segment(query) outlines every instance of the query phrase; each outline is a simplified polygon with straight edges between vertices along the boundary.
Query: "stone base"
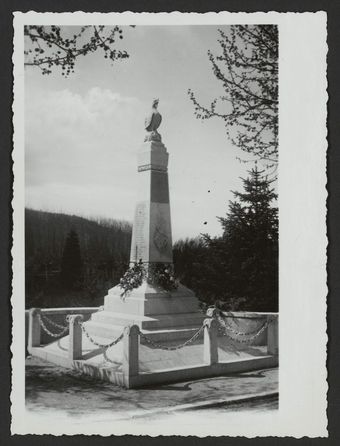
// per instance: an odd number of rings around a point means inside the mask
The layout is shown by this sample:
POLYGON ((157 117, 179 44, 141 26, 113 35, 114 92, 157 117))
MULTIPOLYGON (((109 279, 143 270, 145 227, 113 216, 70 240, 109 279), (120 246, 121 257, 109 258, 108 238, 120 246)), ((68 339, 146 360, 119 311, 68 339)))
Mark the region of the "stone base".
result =
MULTIPOLYGON (((231 345, 228 349, 224 346, 218 349, 219 363, 211 365, 204 364, 203 357, 203 347, 202 342, 187 346, 180 350, 170 352, 165 350, 155 349, 143 345, 139 345, 139 374, 130 378, 128 387, 134 388, 151 385, 182 381, 192 379, 200 379, 215 376, 261 369, 277 367, 279 357, 266 354, 266 347, 250 347, 246 346, 236 351, 231 345)), ((35 347, 29 349, 30 354, 66 368, 71 368, 96 379, 107 381, 120 386, 126 386, 122 364, 123 346, 121 342, 110 348, 107 352, 110 362, 106 360, 101 349, 95 349, 84 334, 83 339, 83 358, 79 360, 72 360, 68 358, 68 336, 45 346, 35 347)), ((107 343, 108 339, 96 338, 98 342, 107 343)))
POLYGON ((39 341, 28 349, 30 354, 59 365, 72 368, 92 377, 130 388, 162 383, 201 378, 264 368, 269 368, 278 366, 277 338, 268 341, 268 347, 242 344, 236 347, 234 343, 224 336, 211 337, 205 328, 203 333, 191 343, 172 350, 167 347, 181 345, 193 335, 201 325, 205 315, 199 312, 197 300, 191 291, 182 286, 174 292, 169 294, 145 284, 121 301, 120 288, 113 288, 106 297, 103 310, 93 313, 90 320, 84 322, 85 333, 78 326, 78 337, 79 355, 74 356, 74 327, 72 333, 46 345, 39 345, 39 341), (100 346, 106 346, 123 333, 125 325, 138 324, 141 331, 156 343, 144 342, 143 336, 137 338, 136 331, 131 350, 131 338, 126 330, 122 340, 106 349, 100 346), (207 356, 207 348, 211 352, 212 341, 216 352, 216 357, 207 356), (274 354, 269 349, 270 343, 275 343, 271 348, 274 354))
POLYGON ((121 333, 126 325, 138 325, 143 333, 151 336, 154 341, 161 340, 173 340, 187 338, 202 325, 205 316, 200 310, 198 300, 192 291, 180 284, 176 291, 168 292, 144 282, 140 287, 132 291, 123 298, 121 297, 122 289, 118 286, 111 289, 105 298, 103 310, 93 314, 90 321, 86 322, 86 328, 90 334, 112 338, 121 333))

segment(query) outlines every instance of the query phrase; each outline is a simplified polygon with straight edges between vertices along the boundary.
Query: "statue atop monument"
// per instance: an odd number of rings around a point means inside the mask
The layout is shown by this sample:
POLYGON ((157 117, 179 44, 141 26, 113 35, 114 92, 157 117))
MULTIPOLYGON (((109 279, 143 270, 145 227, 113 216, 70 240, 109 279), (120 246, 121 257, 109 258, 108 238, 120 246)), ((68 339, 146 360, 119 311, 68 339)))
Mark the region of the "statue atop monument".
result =
POLYGON ((145 141, 161 141, 161 136, 158 132, 157 130, 161 123, 162 119, 162 117, 157 108, 158 107, 159 99, 154 99, 152 104, 152 108, 151 112, 145 119, 145 128, 148 133, 145 137, 145 141))

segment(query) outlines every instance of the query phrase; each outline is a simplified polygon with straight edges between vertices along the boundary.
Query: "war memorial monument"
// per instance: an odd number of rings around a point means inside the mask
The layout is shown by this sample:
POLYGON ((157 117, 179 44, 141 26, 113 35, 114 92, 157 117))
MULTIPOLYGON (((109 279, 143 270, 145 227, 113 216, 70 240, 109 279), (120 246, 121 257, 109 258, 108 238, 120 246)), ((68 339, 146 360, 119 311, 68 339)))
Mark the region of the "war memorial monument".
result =
POLYGON ((30 309, 28 351, 33 355, 62 366, 79 370, 86 374, 130 388, 150 384, 175 381, 276 366, 278 362, 278 325, 277 316, 269 314, 228 315, 234 319, 238 317, 256 325, 256 331, 251 331, 252 349, 248 349, 243 336, 248 334, 234 330, 239 346, 236 356, 234 346, 228 350, 225 343, 233 339, 227 331, 231 329, 215 311, 211 311, 206 315, 200 310, 199 301, 193 292, 175 280, 173 273, 172 240, 168 172, 169 155, 158 130, 163 118, 158 110, 158 99, 154 99, 150 113, 145 121, 146 136, 138 151, 138 196, 135 209, 130 256, 130 267, 118 285, 108 291, 101 308, 47 309, 30 309), (225 330, 227 337, 218 335, 221 328, 225 330), (47 324, 59 333, 52 332, 47 324))

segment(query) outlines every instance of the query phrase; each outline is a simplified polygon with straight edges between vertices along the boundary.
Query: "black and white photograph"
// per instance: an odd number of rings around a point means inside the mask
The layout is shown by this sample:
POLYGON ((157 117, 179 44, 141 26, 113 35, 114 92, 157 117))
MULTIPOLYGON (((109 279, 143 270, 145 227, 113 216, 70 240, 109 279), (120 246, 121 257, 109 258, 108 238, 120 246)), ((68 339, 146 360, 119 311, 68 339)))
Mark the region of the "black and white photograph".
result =
POLYGON ((324 185, 326 99, 324 15, 306 16, 307 32, 319 34, 319 50, 306 52, 306 62, 298 55, 304 45, 289 41, 289 34, 299 29, 298 16, 291 20, 278 14, 204 15, 179 14, 142 16, 137 14, 16 14, 14 64, 14 249, 13 324, 13 428, 16 433, 65 434, 206 435, 286 435, 290 425, 293 432, 326 434, 325 329, 325 241, 323 225, 312 249, 321 255, 313 259, 304 247, 314 223, 306 226, 304 218, 318 209, 321 221, 325 211, 322 193, 308 204, 308 186, 314 171, 321 171, 313 187, 321 191, 324 185), (307 387, 296 397, 309 407, 308 399, 320 399, 318 424, 310 417, 296 428, 289 423, 289 385, 298 386, 306 377, 292 378, 304 342, 298 330, 312 321, 319 344, 310 343, 305 352, 315 350, 315 372, 311 366, 308 384, 320 376, 312 395, 307 387), (309 104, 300 99, 310 95, 299 76, 292 83, 293 71, 286 56, 293 46, 302 66, 316 59, 320 64, 310 68, 310 79, 315 95, 309 104), (321 267, 309 287, 316 293, 312 305, 304 294, 305 273, 293 276, 305 267, 314 272, 314 261, 321 267), (301 160, 310 141, 301 141, 303 129, 315 120, 309 157, 301 160), (299 123, 295 122, 299 106, 311 109, 299 123), (285 94, 297 87, 296 96, 285 94))

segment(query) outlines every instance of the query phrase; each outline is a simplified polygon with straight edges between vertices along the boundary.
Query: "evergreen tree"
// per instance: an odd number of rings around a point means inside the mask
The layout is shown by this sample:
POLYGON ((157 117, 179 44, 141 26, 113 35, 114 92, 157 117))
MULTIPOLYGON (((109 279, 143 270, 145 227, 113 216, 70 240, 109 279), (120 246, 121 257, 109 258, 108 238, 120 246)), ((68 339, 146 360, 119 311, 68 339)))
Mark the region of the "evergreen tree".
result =
POLYGON ((211 278, 210 270, 211 266, 207 260, 209 247, 206 245, 201 237, 200 237, 190 239, 180 240, 175 243, 173 249, 173 255, 175 274, 182 284, 195 291, 196 295, 200 300, 205 302, 214 301, 214 299, 210 297, 214 295, 214 282, 211 278))
POLYGON ((243 192, 233 192, 236 200, 229 202, 229 209, 225 217, 219 217, 223 230, 223 236, 213 238, 206 234, 199 239, 186 240, 177 242, 174 246, 174 256, 175 272, 182 283, 195 291, 201 302, 210 305, 214 304, 223 309, 233 311, 278 311, 278 211, 275 206, 276 194, 271 186, 271 182, 256 167, 249 172, 249 177, 242 180, 244 188, 243 192))
POLYGON ((82 262, 79 241, 76 231, 72 229, 68 234, 66 239, 64 248, 63 253, 61 265, 61 282, 64 287, 70 289, 80 287, 82 279, 82 262))
POLYGON ((221 238, 210 239, 206 236, 207 241, 214 254, 216 271, 219 273, 216 279, 220 287, 220 296, 230 309, 241 309, 251 311, 277 311, 278 303, 278 209, 272 205, 277 196, 272 188, 269 180, 256 167, 249 172, 249 177, 243 180, 244 192, 233 192, 236 200, 229 203, 229 211, 226 217, 219 218, 223 228, 223 234, 221 238))

